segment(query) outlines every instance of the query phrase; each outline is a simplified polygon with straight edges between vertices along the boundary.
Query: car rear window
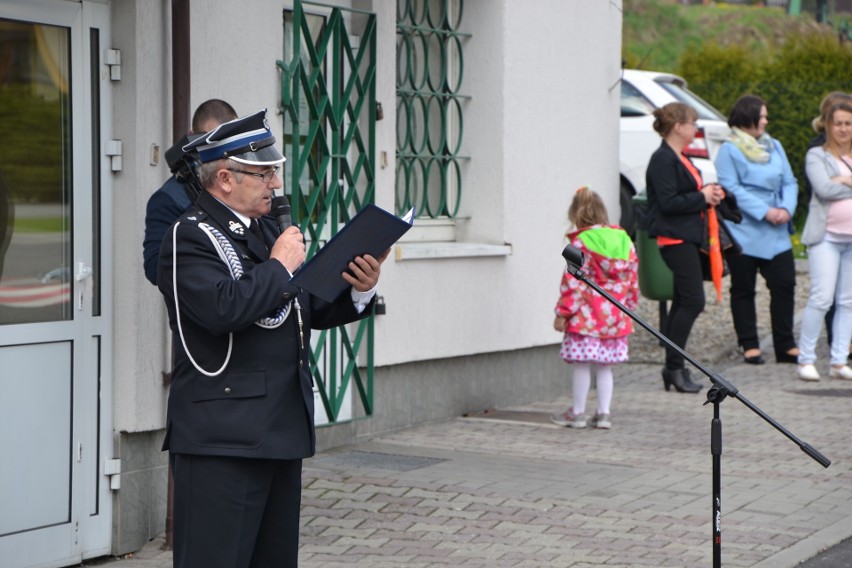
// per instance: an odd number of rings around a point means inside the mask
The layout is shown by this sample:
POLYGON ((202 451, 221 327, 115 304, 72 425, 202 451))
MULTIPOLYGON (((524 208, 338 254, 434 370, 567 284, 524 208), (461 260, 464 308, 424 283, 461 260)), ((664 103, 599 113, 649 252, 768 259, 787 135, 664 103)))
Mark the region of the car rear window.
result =
POLYGON ((654 105, 649 101, 632 85, 625 81, 621 81, 621 117, 644 116, 652 114, 655 109, 654 105))
POLYGON ((657 81, 657 83, 679 101, 692 106, 697 112, 700 119, 727 121, 727 119, 718 111, 708 103, 687 89, 673 83, 662 81, 657 81))

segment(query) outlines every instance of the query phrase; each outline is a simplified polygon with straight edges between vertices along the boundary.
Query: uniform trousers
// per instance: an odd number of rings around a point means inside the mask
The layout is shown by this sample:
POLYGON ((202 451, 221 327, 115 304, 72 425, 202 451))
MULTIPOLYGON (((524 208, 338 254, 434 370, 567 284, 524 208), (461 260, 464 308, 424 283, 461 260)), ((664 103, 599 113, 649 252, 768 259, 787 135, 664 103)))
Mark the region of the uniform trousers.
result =
POLYGON ((173 555, 175 568, 296 568, 298 560, 302 460, 277 460, 179 454, 170 454, 174 483, 174 546, 173 555))

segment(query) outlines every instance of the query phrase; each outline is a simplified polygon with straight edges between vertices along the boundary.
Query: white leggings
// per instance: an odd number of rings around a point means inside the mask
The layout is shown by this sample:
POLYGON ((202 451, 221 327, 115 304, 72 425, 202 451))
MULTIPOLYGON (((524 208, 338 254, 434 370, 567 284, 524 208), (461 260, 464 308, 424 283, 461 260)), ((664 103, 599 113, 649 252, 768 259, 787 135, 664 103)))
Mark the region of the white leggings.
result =
POLYGON ((611 365, 594 365, 587 363, 574 363, 572 381, 573 407, 573 414, 578 415, 584 413, 591 384, 591 370, 594 366, 598 399, 597 414, 609 414, 613 390, 613 377, 611 365))

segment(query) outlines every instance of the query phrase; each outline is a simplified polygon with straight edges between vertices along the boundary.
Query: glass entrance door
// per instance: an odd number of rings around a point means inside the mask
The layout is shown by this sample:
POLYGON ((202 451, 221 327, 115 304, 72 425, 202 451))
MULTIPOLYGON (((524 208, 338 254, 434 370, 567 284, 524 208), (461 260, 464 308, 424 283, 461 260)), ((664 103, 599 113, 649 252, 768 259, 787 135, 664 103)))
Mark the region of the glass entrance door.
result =
POLYGON ((71 320, 70 284, 71 248, 72 180, 71 123, 69 81, 70 77, 70 30, 66 27, 0 19, 0 106, 3 117, 0 121, 0 137, 10 147, 0 163, 0 325, 71 320))
POLYGON ((101 88, 100 55, 106 43, 108 8, 101 4, 38 0, 7 0, 0 4, 0 161, 0 393, 0 555, 4 567, 59 566, 109 552, 111 524, 110 480, 103 475, 103 462, 109 451, 111 406, 107 379, 101 371, 109 368, 108 319, 102 310, 103 280, 100 212, 104 207, 100 158, 101 88))

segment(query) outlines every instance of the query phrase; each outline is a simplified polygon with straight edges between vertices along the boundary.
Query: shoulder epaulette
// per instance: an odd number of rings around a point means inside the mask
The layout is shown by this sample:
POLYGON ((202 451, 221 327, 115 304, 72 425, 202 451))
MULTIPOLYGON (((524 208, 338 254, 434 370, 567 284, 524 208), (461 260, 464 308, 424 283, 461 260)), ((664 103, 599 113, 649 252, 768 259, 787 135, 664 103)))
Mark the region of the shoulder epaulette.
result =
POLYGON ((208 214, 202 210, 196 207, 192 207, 188 210, 181 216, 180 221, 183 222, 193 224, 197 224, 207 219, 208 214))

